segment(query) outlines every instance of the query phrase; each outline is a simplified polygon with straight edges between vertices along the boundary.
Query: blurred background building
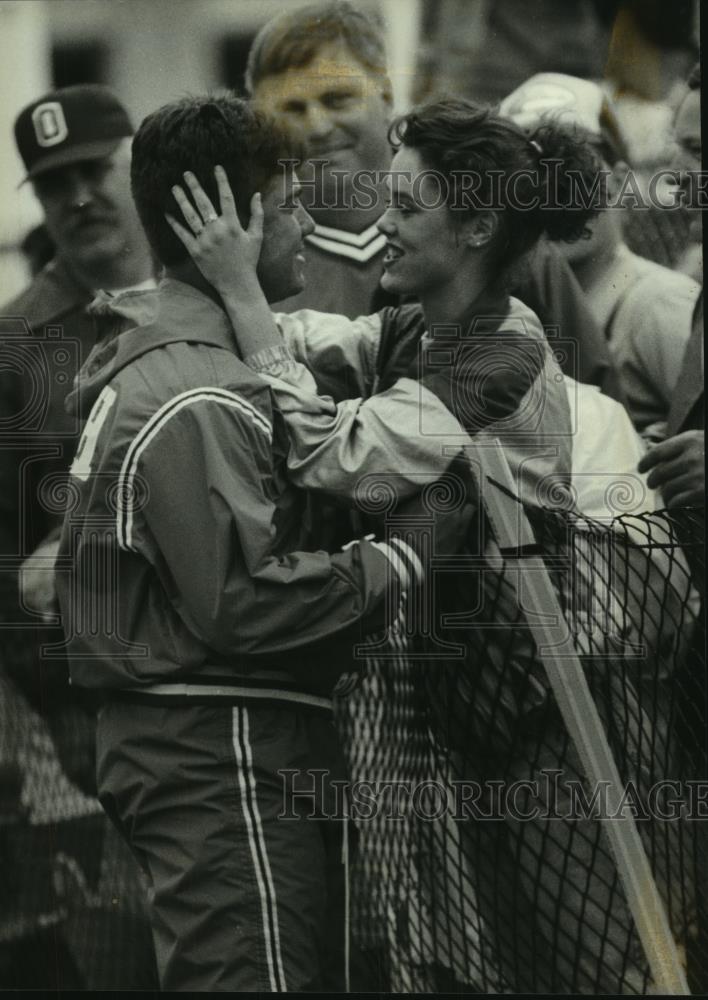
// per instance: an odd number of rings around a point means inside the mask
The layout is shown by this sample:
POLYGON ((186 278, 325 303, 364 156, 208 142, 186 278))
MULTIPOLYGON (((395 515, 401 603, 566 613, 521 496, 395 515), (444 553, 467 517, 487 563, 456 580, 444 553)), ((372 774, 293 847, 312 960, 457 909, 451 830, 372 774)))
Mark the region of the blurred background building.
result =
MULTIPOLYGON (((446 92, 483 101, 496 102, 534 72, 552 70, 604 81, 627 109, 625 116, 639 159, 651 157, 668 129, 671 96, 698 54, 698 0, 535 0, 361 0, 364 7, 379 11, 386 25, 396 108, 446 92)), ((276 13, 305 0, 0 0, 0 78, 3 97, 0 112, 3 155, 0 159, 0 295, 5 301, 25 283, 30 265, 18 247, 39 219, 39 210, 28 187, 17 188, 23 175, 12 137, 12 122, 20 109, 47 89, 86 81, 111 84, 138 122, 148 111, 177 96, 225 86, 240 92, 249 45, 260 26, 276 13)))

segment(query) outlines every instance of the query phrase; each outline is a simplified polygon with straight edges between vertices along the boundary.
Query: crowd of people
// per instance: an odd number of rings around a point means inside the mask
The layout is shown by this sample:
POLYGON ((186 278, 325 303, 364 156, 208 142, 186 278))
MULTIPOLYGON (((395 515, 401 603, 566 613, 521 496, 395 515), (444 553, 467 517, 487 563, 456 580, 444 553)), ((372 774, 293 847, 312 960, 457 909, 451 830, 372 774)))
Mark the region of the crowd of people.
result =
MULTIPOLYGON (((602 84, 556 72, 537 73, 493 107, 446 95, 395 115, 381 26, 353 3, 336 0, 288 10, 262 27, 249 50, 245 98, 224 94, 182 98, 155 110, 135 130, 126 109, 108 88, 87 82, 37 97, 15 120, 15 142, 44 215, 43 231, 26 244, 36 270, 27 290, 4 307, 0 371, 0 719, 0 859, 11 905, 0 914, 0 986, 265 991, 378 988, 348 933, 349 854, 366 839, 342 806, 341 788, 352 777, 332 712, 371 687, 388 666, 370 651, 391 648, 405 658, 405 635, 471 601, 462 572, 453 593, 433 582, 433 560, 471 552, 484 501, 468 461, 469 447, 501 446, 517 499, 531 512, 552 509, 612 523, 611 482, 636 484, 636 514, 668 509, 684 536, 694 589, 702 603, 701 520, 705 503, 702 290, 699 280, 629 249, 621 197, 634 164, 602 84), (369 488, 386 490, 396 517, 385 522, 368 501, 369 488), (283 774, 323 774, 311 796, 283 783, 283 774), (438 484, 453 483, 460 502, 430 508, 438 484), (104 922, 109 944, 91 946, 104 922)), ((673 202, 691 215, 690 239, 700 243, 700 69, 695 67, 676 110, 673 202)), ((584 899, 567 900, 579 940, 595 932, 613 862, 594 848, 585 865, 584 899)), ((648 981, 642 950, 612 929, 627 992, 643 992, 648 981)), ((517 653, 486 633, 484 641, 502 659, 517 653)), ((601 920, 623 924, 612 902, 601 920)))

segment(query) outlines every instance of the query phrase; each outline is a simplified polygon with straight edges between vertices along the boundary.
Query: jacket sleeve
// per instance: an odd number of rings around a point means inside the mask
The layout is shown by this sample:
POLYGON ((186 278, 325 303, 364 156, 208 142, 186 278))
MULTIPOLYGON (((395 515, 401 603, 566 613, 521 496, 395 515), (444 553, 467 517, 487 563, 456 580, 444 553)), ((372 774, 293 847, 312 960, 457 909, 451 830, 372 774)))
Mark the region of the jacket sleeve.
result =
POLYGON ((9 337, 0 347, 0 670, 5 672, 42 715, 46 715, 71 697, 66 660, 39 656, 42 644, 56 642, 56 632, 24 607, 20 586, 22 565, 37 537, 50 527, 51 519, 36 496, 37 480, 31 478, 34 457, 57 450, 62 444, 48 434, 33 432, 22 426, 21 417, 30 410, 22 369, 9 337))
POLYGON ((319 312, 312 310, 300 310, 290 314, 274 313, 285 343, 296 360, 304 364, 314 375, 318 382, 332 388, 332 392, 337 392, 337 398, 349 398, 357 396, 369 396, 373 390, 381 338, 382 320, 380 312, 352 320, 345 316, 319 312))
POLYGON ((700 288, 687 278, 683 281, 671 272, 671 279, 662 284, 652 275, 638 282, 624 297, 616 315, 616 328, 623 333, 612 342, 611 347, 627 398, 627 408, 637 429, 642 433, 649 426, 666 420, 680 375, 683 358, 691 331, 692 318, 700 288))
POLYGON ((463 427, 434 392, 410 378, 400 378, 390 389, 366 399, 347 399, 335 404, 331 397, 318 395, 313 375, 284 348, 262 351, 244 360, 271 385, 279 409, 285 417, 290 435, 289 476, 300 487, 336 495, 349 500, 361 499, 383 476, 395 492, 397 500, 405 500, 444 474, 469 438, 463 427))
POLYGON ((537 340, 510 328, 495 336, 480 336, 463 342, 435 340, 426 355, 448 355, 449 360, 439 364, 415 358, 407 377, 399 378, 390 388, 367 399, 348 399, 335 404, 331 398, 317 395, 316 383, 306 369, 288 353, 288 347, 263 350, 245 360, 269 382, 288 424, 292 442, 288 465, 293 480, 304 488, 320 490, 354 499, 365 478, 395 470, 395 489, 399 500, 420 491, 424 485, 444 473, 472 435, 500 421, 518 415, 522 402, 543 371, 548 349, 540 328, 537 340))
MULTIPOLYGON (((19 560, 12 564, 11 559, 19 555, 20 500, 21 480, 20 473, 22 460, 27 457, 22 435, 5 432, 0 438, 0 554, 4 564, 0 570, 0 618, 12 618, 18 606, 18 574, 19 560)), ((16 378, 11 375, 11 368, 0 368, 0 427, 11 428, 16 415, 22 408, 16 378)), ((0 353, 0 366, 3 359, 0 353)))
POLYGON ((592 313, 585 296, 568 263, 558 249, 551 243, 543 241, 529 258, 528 265, 520 281, 515 283, 512 293, 536 313, 544 327, 556 331, 548 337, 551 348, 557 347, 561 356, 559 363, 564 374, 584 383, 597 385, 604 393, 624 403, 624 394, 603 333, 592 313))
POLYGON ((376 543, 363 540, 334 555, 323 552, 278 552, 279 512, 274 505, 269 424, 259 412, 240 405, 236 394, 225 394, 218 400, 206 400, 184 408, 168 421, 143 452, 138 469, 147 498, 134 532, 123 535, 124 548, 136 548, 152 562, 172 603, 190 630, 211 648, 223 654, 274 653, 314 642, 362 623, 368 630, 384 624, 386 608, 397 607, 400 593, 422 574, 422 566, 412 549, 402 543, 376 543))

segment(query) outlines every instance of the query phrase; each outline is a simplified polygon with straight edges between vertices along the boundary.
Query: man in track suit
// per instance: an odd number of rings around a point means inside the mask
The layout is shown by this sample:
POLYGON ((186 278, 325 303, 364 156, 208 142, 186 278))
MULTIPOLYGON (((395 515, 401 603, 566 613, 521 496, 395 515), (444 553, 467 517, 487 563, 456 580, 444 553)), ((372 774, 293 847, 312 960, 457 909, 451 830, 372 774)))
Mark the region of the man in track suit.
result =
MULTIPOLYGON (((176 208, 171 192, 188 170, 213 179, 215 164, 223 164, 243 218, 258 211, 254 193, 262 191, 263 235, 258 275, 268 301, 284 297, 302 287, 302 241, 313 225, 298 199, 297 177, 277 165, 293 153, 289 142, 247 105, 231 97, 175 101, 146 118, 133 141, 132 185, 140 216, 154 251, 166 269, 155 322, 108 340, 89 357, 71 402, 88 419, 71 474, 72 502, 64 523, 56 576, 74 683, 105 694, 98 725, 97 772, 100 800, 137 856, 151 882, 151 916, 162 989, 270 991, 344 988, 342 827, 336 782, 345 777, 331 713, 331 695, 343 675, 357 666, 351 651, 369 632, 382 626, 424 569, 414 550, 403 542, 356 541, 336 554, 308 551, 303 531, 302 496, 286 479, 287 434, 266 382, 241 362, 223 304, 207 286, 164 217, 176 208), (323 771, 315 796, 299 796, 280 771, 323 771)), ((213 180, 208 194, 219 204, 213 180)))

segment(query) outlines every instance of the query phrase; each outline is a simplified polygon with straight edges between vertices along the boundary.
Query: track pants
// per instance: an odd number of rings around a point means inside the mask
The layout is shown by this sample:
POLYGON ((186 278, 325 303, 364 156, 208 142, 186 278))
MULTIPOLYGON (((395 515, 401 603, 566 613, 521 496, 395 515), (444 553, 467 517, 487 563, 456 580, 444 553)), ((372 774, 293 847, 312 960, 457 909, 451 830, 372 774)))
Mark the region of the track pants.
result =
POLYGON ((331 780, 344 778, 343 761, 331 715, 296 706, 264 704, 162 705, 117 701, 104 705, 98 719, 97 774, 100 800, 146 872, 151 886, 149 907, 162 990, 273 992, 307 990, 341 991, 344 987, 345 911, 341 819, 309 818, 314 811, 322 818, 334 814, 331 780), (308 785, 308 777, 284 780, 279 770, 325 770, 312 797, 290 795, 308 785))

